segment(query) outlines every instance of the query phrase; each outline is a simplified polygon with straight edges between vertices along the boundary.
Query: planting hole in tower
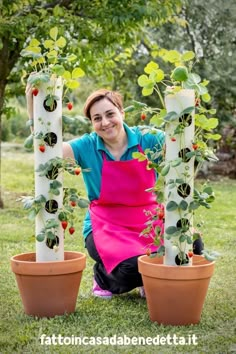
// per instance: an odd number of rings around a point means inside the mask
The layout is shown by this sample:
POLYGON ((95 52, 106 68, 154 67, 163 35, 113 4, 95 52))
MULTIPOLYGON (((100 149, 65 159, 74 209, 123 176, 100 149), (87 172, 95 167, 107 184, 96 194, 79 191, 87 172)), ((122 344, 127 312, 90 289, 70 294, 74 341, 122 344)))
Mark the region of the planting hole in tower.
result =
MULTIPOLYGON (((181 233, 182 235, 181 237, 188 231, 190 227, 190 223, 188 219, 186 218, 182 218, 177 221, 176 226, 179 229, 181 229, 181 233)), ((190 263, 189 262, 189 258, 187 254, 185 252, 181 251, 176 255, 175 260, 176 265, 181 265, 190 263)))
POLYGON ((177 256, 176 254, 175 261, 176 265, 180 266, 179 265, 187 264, 189 263, 189 259, 188 255, 184 253, 183 255, 181 255, 181 258, 179 254, 177 256), (184 255, 184 258, 183 256, 184 255))
POLYGON ((51 132, 47 133, 45 135, 44 141, 46 144, 47 145, 51 147, 53 147, 57 142, 57 135, 55 133, 51 132))
POLYGON ((180 117, 179 118, 179 123, 183 125, 185 127, 187 127, 191 125, 192 123, 192 116, 189 114, 185 114, 180 117))
POLYGON ((51 99, 46 99, 45 101, 44 99, 43 105, 44 109, 48 112, 52 112, 56 110, 57 106, 57 102, 56 100, 52 100, 52 102, 48 101, 51 99))
POLYGON ((192 151, 188 148, 183 148, 185 149, 181 149, 179 152, 178 156, 183 159, 181 160, 185 163, 189 162, 191 158, 192 157, 188 157, 186 156, 187 154, 188 153, 192 151))
POLYGON ((58 236, 55 236, 53 239, 47 238, 46 242, 46 246, 51 249, 53 249, 55 245, 56 246, 59 246, 59 243, 60 241, 58 236))
POLYGON ((52 169, 51 169, 47 172, 46 177, 51 180, 53 180, 57 178, 59 174, 59 169, 56 167, 52 167, 52 169))
POLYGON ((183 232, 187 232, 189 230, 190 224, 189 220, 186 218, 182 218, 178 220, 176 224, 176 227, 180 229, 182 229, 183 232))
POLYGON ((177 189, 177 191, 178 195, 182 197, 182 198, 186 198, 190 195, 191 191, 191 188, 189 184, 185 183, 184 183, 180 185, 179 185, 177 189))
POLYGON ((48 213, 53 214, 55 214, 57 212, 58 208, 58 204, 56 200, 48 200, 45 205, 45 209, 48 213))

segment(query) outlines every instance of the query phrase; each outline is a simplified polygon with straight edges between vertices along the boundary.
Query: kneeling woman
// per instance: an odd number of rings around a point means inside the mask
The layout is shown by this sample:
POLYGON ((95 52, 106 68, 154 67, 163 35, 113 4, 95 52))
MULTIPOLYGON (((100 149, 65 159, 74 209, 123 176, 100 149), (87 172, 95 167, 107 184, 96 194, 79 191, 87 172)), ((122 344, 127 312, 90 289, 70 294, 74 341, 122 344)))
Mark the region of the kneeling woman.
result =
MULTIPOLYGON (((88 252, 95 261, 93 292, 95 296, 108 297, 126 292, 140 286, 140 292, 142 296, 142 279, 138 271, 137 260, 138 256, 145 253, 147 246, 152 251, 156 251, 156 247, 150 245, 153 236, 145 237, 140 236, 148 219, 148 212, 154 212, 158 206, 154 193, 145 191, 155 185, 156 177, 154 170, 148 169, 147 160, 141 162, 132 157, 133 152, 142 152, 146 149, 155 149, 160 151, 164 143, 164 133, 157 130, 155 135, 142 131, 142 127, 128 127, 124 122, 124 113, 121 95, 117 92, 101 89, 91 94, 86 101, 84 108, 85 116, 90 119, 94 130, 91 134, 86 134, 69 142, 64 144, 64 157, 74 158, 82 169, 90 169, 90 173, 86 171, 83 175, 90 203, 89 209, 85 218, 83 231, 88 252)), ((162 222, 157 220, 157 225, 162 226, 162 222)))
MULTIPOLYGON (((89 118, 94 131, 90 134, 86 134, 63 144, 63 154, 65 158, 71 158, 76 160, 83 170, 89 169, 89 172, 82 172, 90 204, 84 221, 83 232, 88 253, 95 261, 93 295, 109 298, 114 294, 121 294, 140 286, 140 293, 143 293, 141 276, 138 271, 137 258, 146 252, 147 247, 152 252, 156 251, 156 247, 150 246, 154 235, 140 236, 145 227, 148 220, 148 213, 155 213, 158 206, 154 193, 145 191, 155 186, 156 174, 154 170, 148 168, 147 160, 140 162, 132 157, 133 153, 138 151, 142 152, 147 149, 161 151, 164 143, 164 135, 162 131, 157 130, 155 134, 151 134, 139 127, 128 127, 124 122, 124 114, 122 98, 120 93, 104 89, 100 89, 89 96, 84 107, 85 116, 89 118)), ((33 117, 33 108, 32 87, 28 84, 26 88, 27 107, 29 118, 33 117)), ((162 221, 158 220, 156 224, 162 229, 162 221)))

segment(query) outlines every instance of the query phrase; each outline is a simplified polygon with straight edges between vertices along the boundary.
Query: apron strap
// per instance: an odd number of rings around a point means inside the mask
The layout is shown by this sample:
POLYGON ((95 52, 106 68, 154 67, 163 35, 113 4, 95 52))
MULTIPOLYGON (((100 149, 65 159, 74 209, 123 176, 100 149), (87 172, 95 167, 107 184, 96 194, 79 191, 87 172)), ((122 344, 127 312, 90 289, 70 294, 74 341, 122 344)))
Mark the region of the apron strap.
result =
MULTIPOLYGON (((139 152, 144 153, 144 151, 139 143, 137 146, 139 152)), ((102 157, 103 161, 105 158, 107 160, 106 154, 104 150, 102 150, 102 157)))

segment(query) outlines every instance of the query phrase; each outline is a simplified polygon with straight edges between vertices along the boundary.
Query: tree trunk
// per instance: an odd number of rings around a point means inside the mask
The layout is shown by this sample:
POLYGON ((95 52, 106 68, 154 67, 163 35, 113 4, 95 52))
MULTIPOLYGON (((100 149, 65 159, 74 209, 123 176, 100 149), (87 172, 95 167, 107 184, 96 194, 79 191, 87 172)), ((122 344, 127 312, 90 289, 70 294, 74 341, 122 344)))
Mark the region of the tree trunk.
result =
POLYGON ((16 42, 14 46, 14 50, 13 51, 11 44, 10 46, 11 40, 11 36, 9 31, 8 34, 1 38, 2 42, 2 47, 0 51, 0 208, 4 207, 3 199, 2 199, 1 176, 1 153, 2 131, 2 117, 4 106, 4 95, 6 86, 8 82, 8 77, 12 69, 16 63, 19 57, 21 49, 20 43, 16 42))
POLYGON ((4 60, 5 62, 4 53, 6 51, 2 50, 5 48, 2 48, 1 52, 0 50, 0 209, 4 209, 4 205, 2 195, 1 173, 1 156, 2 156, 1 152, 2 132, 2 117, 4 102, 4 95, 5 89, 7 82, 7 77, 5 69, 4 60))

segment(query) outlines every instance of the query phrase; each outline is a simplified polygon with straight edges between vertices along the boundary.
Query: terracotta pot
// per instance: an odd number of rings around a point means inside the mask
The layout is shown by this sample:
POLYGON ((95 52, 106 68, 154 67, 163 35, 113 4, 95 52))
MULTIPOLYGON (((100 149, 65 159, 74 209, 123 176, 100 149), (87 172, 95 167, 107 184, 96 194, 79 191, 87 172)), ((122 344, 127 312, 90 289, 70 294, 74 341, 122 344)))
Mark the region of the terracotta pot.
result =
POLYGON ((201 256, 193 256, 193 266, 169 266, 163 264, 163 257, 157 257, 151 258, 145 255, 138 258, 138 267, 142 277, 147 300, 147 304, 151 321, 155 321, 160 324, 171 325, 186 325, 199 323, 205 298, 207 293, 209 283, 214 270, 214 262, 210 262, 201 256))
POLYGON ((15 274, 17 283, 23 303, 25 314, 41 317, 53 317, 57 315, 61 315, 74 312, 81 280, 82 274, 86 264, 86 258, 85 254, 78 252, 68 252, 64 252, 65 260, 63 261, 36 262, 36 253, 27 253, 16 255, 11 258, 11 269, 15 274))

